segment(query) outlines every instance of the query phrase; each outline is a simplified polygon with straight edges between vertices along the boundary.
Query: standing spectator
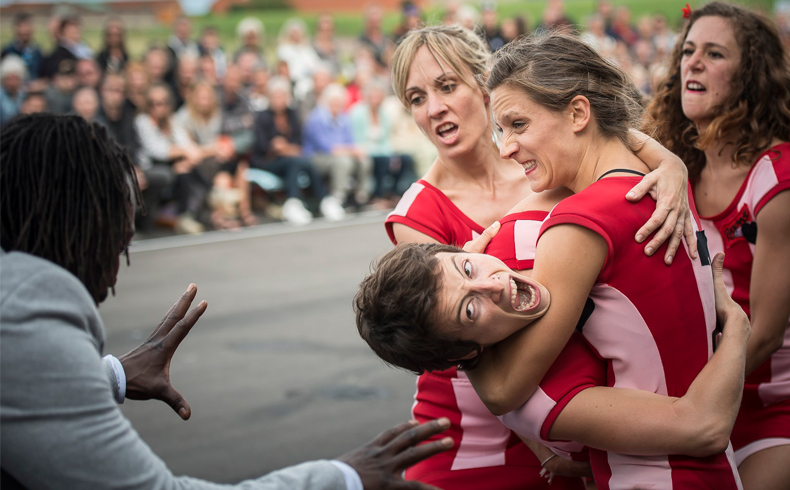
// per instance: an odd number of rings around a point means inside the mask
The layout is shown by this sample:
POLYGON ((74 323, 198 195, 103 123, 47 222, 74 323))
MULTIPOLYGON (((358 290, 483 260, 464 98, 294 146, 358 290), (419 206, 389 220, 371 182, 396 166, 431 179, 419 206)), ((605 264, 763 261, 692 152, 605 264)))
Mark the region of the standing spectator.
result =
POLYGON ((458 25, 476 33, 480 19, 479 13, 475 7, 471 5, 462 5, 458 10, 456 17, 458 25))
POLYGON ((662 60, 669 55, 673 49, 677 36, 670 28, 665 15, 657 12, 654 17, 654 30, 653 43, 656 50, 656 55, 657 59, 662 60))
POLYGON ((227 57, 224 51, 220 45, 219 35, 216 26, 206 26, 202 31, 199 44, 200 56, 210 56, 214 63, 215 78, 221 80, 225 75, 228 66, 227 57))
POLYGON ((120 18, 116 17, 110 17, 105 24, 103 35, 104 44, 102 50, 97 57, 98 64, 103 73, 119 73, 123 70, 129 58, 125 43, 125 31, 124 26, 120 18))
POLYGON ((415 4, 408 0, 405 0, 402 5, 402 17, 401 24, 394 29, 393 36, 396 45, 412 30, 419 28, 423 23, 421 15, 422 15, 420 8, 415 4))
POLYGON ((312 219, 312 214, 305 208, 298 182, 299 173, 306 173, 310 179, 312 192, 317 199, 321 199, 321 210, 327 219, 341 219, 345 213, 339 201, 327 195, 322 179, 310 160, 302 156, 302 129, 298 114, 290 105, 291 91, 290 81, 281 77, 272 77, 268 84, 269 108, 257 115, 255 122, 255 140, 252 159, 253 166, 270 172, 282 179, 287 199, 282 207, 283 217, 292 224, 301 225, 309 223, 312 219))
POLYGON ((63 60, 60 64, 57 71, 53 74, 51 83, 45 90, 45 94, 47 102, 47 111, 56 114, 68 114, 72 109, 71 103, 75 89, 77 88, 77 81, 74 63, 69 60, 63 60))
POLYGON ((50 78, 59 71, 63 63, 69 63, 74 64, 79 59, 87 59, 92 58, 93 54, 92 50, 82 40, 80 19, 76 16, 67 16, 61 20, 58 33, 58 45, 50 55, 44 62, 42 76, 50 78))
POLYGON ((496 3, 492 0, 487 0, 482 3, 481 7, 482 15, 481 14, 483 35, 489 47, 492 52, 496 51, 502 47, 506 42, 499 24, 496 3))
POLYGON ((196 168, 202 159, 201 151, 194 145, 186 132, 172 121, 172 95, 168 86, 160 82, 151 85, 147 90, 145 111, 137 115, 135 125, 140 141, 140 166, 145 170, 155 165, 170 165, 173 176, 173 196, 176 201, 176 210, 178 217, 176 224, 177 231, 185 233, 201 233, 205 228, 196 218, 203 204, 206 194, 207 185, 196 168))
POLYGON ((139 112, 145 110, 146 106, 146 96, 150 80, 148 73, 143 64, 134 61, 127 64, 126 71, 126 76, 127 98, 129 103, 133 109, 139 112))
POLYGON ((563 0, 549 0, 544 10, 542 23, 540 27, 541 29, 556 30, 565 30, 569 31, 573 29, 574 24, 572 20, 566 16, 563 0))
POLYGON ((390 144, 392 133, 392 126, 389 112, 382 106, 388 91, 388 83, 382 79, 374 78, 369 81, 363 90, 363 100, 352 108, 349 114, 355 141, 372 160, 375 182, 372 204, 376 207, 390 207, 390 199, 399 197, 415 180, 413 159, 408 155, 394 153, 390 144))
POLYGON ((23 100, 23 85, 26 73, 25 63, 21 57, 11 54, 2 59, 0 63, 0 126, 3 126, 20 112, 20 107, 23 100))
POLYGON ((102 73, 99 64, 94 60, 89 58, 77 60, 75 68, 78 85, 80 87, 89 87, 97 91, 101 81, 102 73))
POLYGON ((173 27, 173 33, 168 39, 167 44, 172 53, 174 61, 185 55, 190 55, 194 57, 199 57, 199 49, 197 43, 191 39, 192 33, 192 27, 190 19, 184 15, 179 15, 174 22, 173 27))
POLYGON ((330 177, 331 194, 338 202, 343 203, 348 199, 348 188, 352 174, 357 173, 357 184, 355 198, 357 205, 367 204, 370 194, 368 182, 371 175, 372 165, 368 156, 355 144, 348 115, 343 113, 347 103, 347 93, 345 88, 337 84, 331 84, 324 89, 319 104, 308 117, 303 130, 303 147, 304 155, 311 158, 320 173, 330 177))
POLYGON ((380 7, 374 4, 369 6, 366 11, 365 15, 363 32, 359 39, 362 46, 367 48, 372 52, 377 63, 383 68, 388 68, 389 60, 394 47, 389 38, 383 33, 381 22, 382 24, 383 13, 380 7))
POLYGON ((457 15, 461 4, 460 0, 448 0, 444 2, 444 12, 442 18, 442 23, 445 25, 453 25, 458 23, 457 15))
POLYGON ((39 78, 43 60, 42 52, 39 46, 33 39, 33 26, 31 13, 21 12, 14 17, 14 37, 2 50, 0 57, 3 58, 10 54, 14 54, 20 57, 23 61, 27 70, 27 75, 29 79, 35 79, 39 78))
POLYGON ((298 97, 299 93, 305 93, 314 69, 320 61, 318 55, 310 44, 306 34, 306 25, 300 18, 291 18, 286 21, 281 30, 277 50, 277 57, 287 64, 290 78, 294 85, 294 95, 298 97))
POLYGON ((321 13, 317 19, 316 32, 313 42, 313 47, 320 59, 325 63, 331 66, 334 73, 340 73, 340 63, 339 50, 335 36, 334 23, 333 16, 329 13, 321 13))
POLYGON ((82 87, 75 92, 72 101, 73 112, 78 115, 90 123, 95 120, 99 107, 99 100, 95 89, 91 87, 82 87))
POLYGON ((515 17, 505 19, 502 23, 502 36, 505 42, 508 43, 521 36, 526 35, 527 31, 527 22, 525 16, 517 16, 515 17))
POLYGON ((240 46, 234 54, 234 59, 238 62, 239 56, 244 53, 253 53, 259 56, 263 61, 264 25, 260 20, 254 17, 246 17, 239 22, 237 29, 237 35, 240 46))

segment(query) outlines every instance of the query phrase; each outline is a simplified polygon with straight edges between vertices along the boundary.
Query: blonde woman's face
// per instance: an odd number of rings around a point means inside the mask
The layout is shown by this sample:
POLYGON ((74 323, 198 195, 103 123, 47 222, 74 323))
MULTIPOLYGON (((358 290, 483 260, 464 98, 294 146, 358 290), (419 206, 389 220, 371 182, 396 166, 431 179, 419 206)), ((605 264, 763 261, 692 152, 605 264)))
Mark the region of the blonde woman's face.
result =
POLYGON ((426 46, 422 46, 417 52, 410 68, 406 83, 405 100, 418 126, 435 146, 440 156, 453 158, 472 152, 478 144, 491 144, 491 122, 486 101, 480 87, 467 85, 460 74, 456 73, 448 66, 441 65, 426 46))

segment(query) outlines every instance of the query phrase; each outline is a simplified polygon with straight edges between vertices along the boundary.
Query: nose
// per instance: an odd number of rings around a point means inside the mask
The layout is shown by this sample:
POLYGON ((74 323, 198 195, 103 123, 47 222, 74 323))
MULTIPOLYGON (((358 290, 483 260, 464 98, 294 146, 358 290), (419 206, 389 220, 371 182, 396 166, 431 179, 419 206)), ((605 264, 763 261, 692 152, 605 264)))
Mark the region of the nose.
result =
POLYGON ((689 59, 688 64, 689 69, 698 73, 703 67, 701 50, 698 49, 693 53, 689 59))
POLYGON ((508 138, 504 135, 500 145, 500 157, 504 159, 515 159, 515 157, 518 152, 519 148, 518 144, 514 141, 508 138))
POLYGON ((488 277, 479 279, 474 286, 478 294, 490 297, 493 302, 497 303, 499 302, 504 291, 504 286, 498 275, 492 275, 488 277))
POLYGON ((428 95, 428 113, 431 118, 439 118, 447 111, 447 107, 443 100, 443 98, 438 96, 432 95, 428 95))

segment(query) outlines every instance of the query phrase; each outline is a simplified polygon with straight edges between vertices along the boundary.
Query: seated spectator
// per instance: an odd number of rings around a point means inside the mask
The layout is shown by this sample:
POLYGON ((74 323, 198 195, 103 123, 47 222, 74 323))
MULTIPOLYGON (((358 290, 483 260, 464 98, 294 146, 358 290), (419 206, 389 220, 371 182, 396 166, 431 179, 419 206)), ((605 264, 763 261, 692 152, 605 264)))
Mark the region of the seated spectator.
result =
POLYGON ((58 33, 58 44, 51 54, 43 62, 43 71, 42 76, 50 78, 61 69, 63 61, 75 62, 79 59, 89 59, 93 57, 93 51, 86 45, 82 39, 80 18, 76 16, 65 16, 60 22, 58 33))
POLYGON ((94 122, 99 108, 99 101, 97 92, 92 87, 80 87, 74 94, 72 101, 73 112, 89 122, 94 122))
POLYGON ((3 47, 0 58, 4 58, 10 54, 19 56, 23 61, 26 67, 28 79, 34 80, 39 78, 43 60, 43 55, 39 46, 33 39, 33 25, 31 13, 21 12, 14 17, 14 36, 8 44, 3 47))
POLYGON ((114 140, 127 150, 134 165, 141 191, 145 214, 137 212, 135 221, 137 230, 146 231, 152 229, 161 203, 163 190, 171 183, 172 179, 170 168, 166 165, 149 165, 144 171, 139 162, 139 149, 140 145, 135 126, 135 110, 127 101, 125 94, 126 80, 121 74, 109 72, 105 75, 100 88, 100 102, 96 121, 104 125, 109 131, 114 140))
POLYGON ((46 111, 46 99, 43 92, 27 92, 25 95, 20 108, 20 114, 30 114, 44 112, 46 111))
POLYGON ((144 65, 138 62, 128 62, 126 69, 126 77, 127 99, 132 108, 137 111, 143 111, 146 106, 146 97, 150 81, 147 70, 144 65))
POLYGON ((166 83, 170 86, 172 91, 173 83, 171 69, 171 65, 172 61, 170 51, 160 46, 154 46, 149 48, 144 57, 143 63, 148 76, 149 84, 162 83, 166 83))
POLYGON ((202 79, 209 82, 214 86, 218 86, 218 81, 216 65, 214 59, 209 54, 204 54, 198 58, 198 76, 202 79))
POLYGON ((339 49, 335 35, 334 22, 332 15, 329 13, 321 13, 317 19, 316 32, 313 42, 313 48, 321 60, 332 68, 333 73, 338 74, 341 70, 339 49))
POLYGON ((481 5, 481 9, 482 13, 481 18, 483 36, 492 52, 496 51, 502 47, 506 41, 499 24, 496 2, 490 0, 486 0, 481 5))
POLYGON ((597 51, 606 59, 613 60, 617 43, 615 39, 608 35, 605 28, 605 19, 599 14, 594 14, 587 20, 587 30, 581 34, 581 40, 597 51))
POLYGON ((186 15, 179 15, 174 22, 173 27, 173 32, 168 39, 167 45, 174 59, 179 59, 186 54, 195 58, 199 56, 199 49, 198 45, 192 38, 192 26, 191 21, 186 15))
POLYGON ((117 17, 111 17, 106 21, 103 33, 104 44, 102 50, 98 55, 96 60, 103 73, 117 73, 122 72, 129 58, 125 43, 125 31, 123 23, 121 19, 117 17))
POLYGON ((268 108, 269 104, 267 92, 267 87, 270 76, 268 69, 263 66, 258 66, 254 71, 252 79, 252 83, 247 89, 246 94, 250 104, 251 110, 255 112, 260 112, 268 108))
POLYGON ((265 68, 266 65, 261 55, 250 51, 246 51, 239 54, 236 60, 235 66, 237 66, 240 72, 242 86, 244 90, 248 90, 253 86, 255 72, 260 68, 265 68))
POLYGON ((174 109, 180 109, 186 99, 191 86, 194 84, 198 77, 198 68, 199 60, 197 56, 186 53, 178 58, 174 78, 175 88, 174 93, 174 109))
POLYGON ((155 83, 147 89, 145 110, 135 118, 135 126, 140 142, 140 163, 144 171, 154 165, 169 165, 173 175, 173 197, 176 202, 176 210, 178 217, 176 224, 177 231, 185 233, 201 233, 205 228, 197 219, 205 198, 208 186, 196 168, 202 159, 201 152, 191 140, 188 134, 172 120, 172 95, 169 87, 162 83, 155 83))
POLYGON ((11 54, 2 59, 0 63, 0 126, 4 125, 13 118, 20 112, 20 108, 23 98, 23 85, 26 75, 26 68, 23 59, 17 55, 11 54))
POLYGON ((315 66, 312 78, 312 83, 302 100, 299 101, 298 106, 301 120, 306 121, 308 116, 316 107, 323 91, 326 87, 334 81, 334 76, 331 66, 322 62, 315 66))
POLYGON ((367 204, 370 194, 368 182, 371 176, 372 165, 369 157, 355 144, 348 115, 343 112, 347 103, 346 88, 332 83, 323 90, 320 103, 310 114, 303 129, 304 147, 304 155, 311 158, 320 173, 330 177, 330 194, 343 204, 349 198, 348 189, 352 174, 356 173, 357 177, 356 193, 354 197, 358 205, 367 204))
POLYGON ((328 220, 342 219, 345 213, 339 201, 327 195, 322 179, 309 159, 302 157, 302 128, 297 112, 289 106, 291 97, 291 82, 281 77, 272 77, 268 84, 269 108, 255 116, 255 136, 252 161, 254 167, 273 173, 282 179, 287 199, 282 210, 284 219, 293 224, 300 225, 309 223, 312 219, 312 215, 304 205, 298 181, 299 174, 304 173, 309 176, 314 197, 321 200, 320 210, 328 220))
POLYGON ((304 87, 309 85, 313 70, 321 60, 309 42, 304 21, 298 18, 291 18, 286 21, 281 30, 277 50, 277 58, 287 63, 289 76, 294 85, 294 96, 306 92, 304 87))
POLYGON ((610 27, 610 35, 615 38, 615 40, 623 42, 629 48, 635 43, 638 38, 638 35, 631 23, 631 13, 627 6, 620 6, 616 11, 610 27))
POLYGON ((75 91, 77 87, 77 79, 75 73, 75 64, 70 60, 64 60, 60 65, 58 71, 53 74, 51 83, 45 90, 45 94, 47 101, 47 111, 56 114, 68 114, 72 109, 71 102, 75 91))
POLYGON ((263 24, 258 18, 252 17, 246 17, 241 20, 237 26, 237 35, 240 46, 234 54, 234 59, 238 64, 239 58, 242 53, 253 53, 258 55, 262 60, 263 52, 263 44, 264 28, 263 24))
POLYGON ((98 90, 102 75, 102 72, 97 62, 92 59, 81 59, 76 61, 75 69, 79 88, 80 87, 87 87, 98 90))
POLYGON ((352 108, 349 114, 356 144, 364 150, 373 161, 375 184, 372 203, 374 207, 383 208, 390 207, 393 198, 397 200, 416 178, 414 174, 414 162, 410 155, 402 154, 394 154, 390 144, 392 127, 389 114, 383 107, 383 102, 388 92, 388 83, 381 79, 371 79, 363 90, 363 100, 352 108))
POLYGON ((208 56, 213 60, 215 73, 213 78, 220 80, 224 77, 228 66, 227 56, 220 45, 219 35, 216 26, 206 26, 203 30, 200 39, 199 46, 199 50, 201 57, 208 56))

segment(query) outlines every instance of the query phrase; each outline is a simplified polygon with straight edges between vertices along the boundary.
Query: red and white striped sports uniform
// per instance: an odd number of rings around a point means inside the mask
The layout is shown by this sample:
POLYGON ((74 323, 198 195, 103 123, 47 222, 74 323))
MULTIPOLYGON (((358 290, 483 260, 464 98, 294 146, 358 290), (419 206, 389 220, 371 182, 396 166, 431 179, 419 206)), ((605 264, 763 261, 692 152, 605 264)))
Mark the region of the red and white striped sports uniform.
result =
MULTIPOLYGON (((608 362, 607 386, 641 389, 664 395, 682 397, 712 354, 712 341, 716 320, 711 269, 699 260, 691 260, 684 246, 680 248, 671 266, 666 266, 660 258, 663 252, 648 258, 633 236, 655 209, 655 203, 647 199, 632 204, 623 197, 640 179, 636 177, 608 177, 600 180, 581 192, 567 198, 558 204, 543 223, 541 234, 555 225, 571 224, 587 228, 604 238, 607 244, 607 257, 590 295, 594 305, 594 321, 588 321, 581 332, 598 355, 608 362)), ((678 456, 639 457, 590 449, 590 457, 599 490, 646 488, 659 490, 697 488, 720 489, 741 489, 731 445, 725 453, 705 458, 678 456)))
MULTIPOLYGON (((589 456, 586 446, 572 441, 549 441, 548 433, 557 417, 571 399, 582 390, 590 387, 606 385, 607 368, 605 363, 595 355, 586 343, 580 333, 575 332, 541 381, 535 393, 519 409, 499 417, 505 425, 522 435, 550 447, 554 452, 567 459, 588 460, 589 456)), ((537 239, 542 223, 549 213, 542 211, 525 211, 508 215, 500 220, 501 228, 487 246, 485 254, 497 257, 513 270, 527 270, 533 268, 537 239)))
MULTIPOLYGON (((447 416, 451 422, 451 428, 435 438, 450 436, 454 441, 454 447, 406 470, 406 478, 453 490, 584 489, 580 478, 554 478, 550 487, 547 481, 539 476, 540 463, 531 451, 519 440, 517 436, 490 413, 477 395, 465 374, 453 368, 445 371, 426 373, 418 377, 412 416, 421 422, 447 416)), ((399 223, 429 236, 440 242, 460 246, 482 233, 484 228, 472 220, 453 204, 440 190, 423 180, 419 180, 408 189, 386 221, 386 228, 391 240, 396 243, 392 229, 392 223, 399 223)))
MULTIPOLYGON (((705 231, 711 256, 719 252, 725 252, 724 278, 727 288, 734 300, 749 314, 750 310, 750 283, 757 234, 756 217, 765 205, 777 194, 790 189, 790 143, 783 143, 763 153, 752 167, 738 192, 728 207, 716 216, 701 218, 702 227, 705 231)), ((790 444, 790 324, 785 331, 784 344, 779 350, 747 377, 741 407, 732 435, 732 442, 736 452, 736 459, 739 463, 755 452, 774 446, 790 444)))

